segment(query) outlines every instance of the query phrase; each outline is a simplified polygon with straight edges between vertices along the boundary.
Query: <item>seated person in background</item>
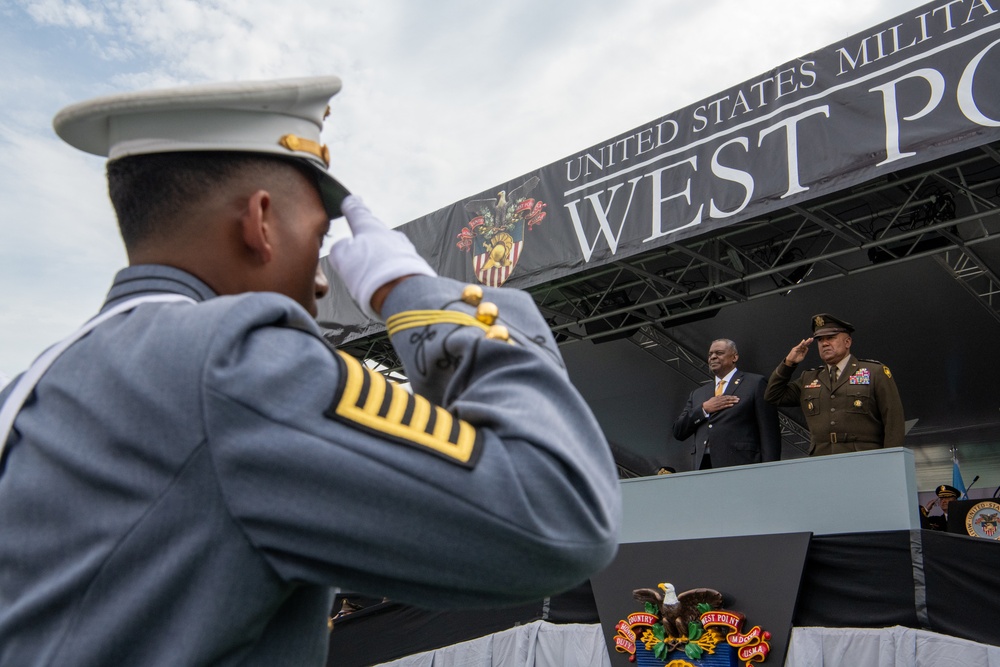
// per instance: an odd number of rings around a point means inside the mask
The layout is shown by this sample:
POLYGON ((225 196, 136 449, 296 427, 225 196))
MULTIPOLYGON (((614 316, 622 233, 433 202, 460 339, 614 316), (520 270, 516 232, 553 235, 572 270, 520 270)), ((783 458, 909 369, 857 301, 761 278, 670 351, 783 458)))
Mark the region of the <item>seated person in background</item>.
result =
POLYGON ((923 522, 930 530, 946 531, 948 522, 948 510, 951 502, 959 498, 961 494, 957 488, 949 485, 939 485, 935 491, 937 499, 931 501, 925 506, 921 508, 923 522), (939 505, 942 511, 942 515, 930 515, 929 513, 935 504, 939 505))

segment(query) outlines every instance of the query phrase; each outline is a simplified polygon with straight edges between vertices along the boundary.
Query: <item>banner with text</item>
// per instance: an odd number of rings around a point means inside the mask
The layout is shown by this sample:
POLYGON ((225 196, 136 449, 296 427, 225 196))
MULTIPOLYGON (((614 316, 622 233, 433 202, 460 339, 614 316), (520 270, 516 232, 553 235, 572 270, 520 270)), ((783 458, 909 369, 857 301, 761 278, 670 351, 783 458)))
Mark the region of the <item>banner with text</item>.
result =
MULTIPOLYGON (((464 201, 459 202, 400 227, 441 275, 483 284, 528 287, 744 221, 903 169, 1000 139, 1000 11, 987 0, 952 0, 925 5, 876 27, 784 65, 713 96, 464 201)), ((327 303, 320 314, 336 319, 341 332, 363 334, 368 326, 351 327, 342 308, 334 313, 327 303)))

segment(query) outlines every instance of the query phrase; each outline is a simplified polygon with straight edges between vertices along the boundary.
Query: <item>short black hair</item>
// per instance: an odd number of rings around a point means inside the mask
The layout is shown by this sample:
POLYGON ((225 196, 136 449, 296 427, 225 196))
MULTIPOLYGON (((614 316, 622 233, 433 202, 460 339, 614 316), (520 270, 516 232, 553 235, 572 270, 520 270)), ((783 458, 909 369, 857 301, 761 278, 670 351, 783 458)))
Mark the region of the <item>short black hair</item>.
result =
POLYGON ((184 220, 184 213, 211 193, 236 178, 251 175, 260 177, 264 186, 289 167, 295 168, 314 182, 315 178, 305 165, 300 165, 294 161, 260 154, 235 152, 175 152, 124 157, 107 162, 107 177, 110 197, 116 213, 121 234, 126 247, 130 249, 155 236, 175 232, 184 220))

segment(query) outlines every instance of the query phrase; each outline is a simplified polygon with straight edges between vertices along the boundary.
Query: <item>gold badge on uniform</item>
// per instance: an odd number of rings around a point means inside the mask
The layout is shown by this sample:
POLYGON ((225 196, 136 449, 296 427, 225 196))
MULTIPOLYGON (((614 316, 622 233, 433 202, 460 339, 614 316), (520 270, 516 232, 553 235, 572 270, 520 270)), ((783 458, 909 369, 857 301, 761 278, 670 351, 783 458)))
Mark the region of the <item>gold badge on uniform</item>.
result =
POLYGON ((883 366, 883 370, 886 376, 891 379, 892 375, 888 367, 887 366, 883 366))
POLYGON ((813 408, 813 401, 812 403, 811 401, 807 403, 807 409, 812 410, 813 408))
POLYGON ((857 399, 853 402, 854 407, 860 407, 863 405, 862 404, 861 400, 857 399))

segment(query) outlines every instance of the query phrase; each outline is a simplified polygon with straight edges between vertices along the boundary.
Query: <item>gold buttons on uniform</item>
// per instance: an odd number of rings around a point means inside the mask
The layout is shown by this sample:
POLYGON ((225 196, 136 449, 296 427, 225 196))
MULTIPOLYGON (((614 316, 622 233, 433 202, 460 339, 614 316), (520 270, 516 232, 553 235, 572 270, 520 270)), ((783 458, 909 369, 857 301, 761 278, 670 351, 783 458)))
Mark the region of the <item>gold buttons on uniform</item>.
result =
POLYGON ((507 327, 500 325, 493 325, 486 331, 486 338, 504 341, 509 341, 510 335, 507 327))
POLYGON ((483 302, 478 305, 476 312, 476 319, 480 322, 488 326, 494 324, 499 314, 499 310, 496 304, 489 302, 483 302))
POLYGON ((475 319, 487 327, 485 338, 509 342, 510 336, 509 330, 504 326, 495 324, 499 314, 499 308, 495 303, 482 301, 485 291, 478 285, 469 284, 462 290, 461 299, 465 304, 476 307, 475 319))
POLYGON ((465 303, 472 306, 478 306, 482 300, 483 296, 483 289, 477 285, 467 285, 463 290, 461 297, 461 300, 465 303))

